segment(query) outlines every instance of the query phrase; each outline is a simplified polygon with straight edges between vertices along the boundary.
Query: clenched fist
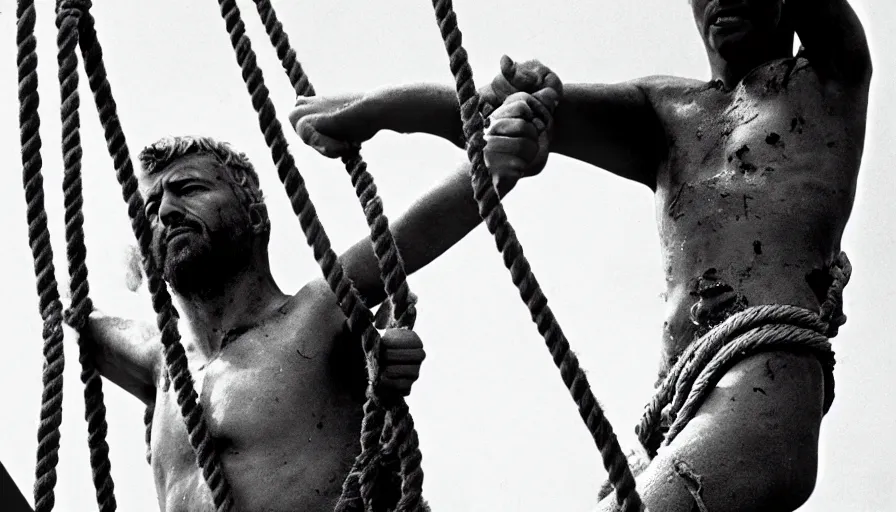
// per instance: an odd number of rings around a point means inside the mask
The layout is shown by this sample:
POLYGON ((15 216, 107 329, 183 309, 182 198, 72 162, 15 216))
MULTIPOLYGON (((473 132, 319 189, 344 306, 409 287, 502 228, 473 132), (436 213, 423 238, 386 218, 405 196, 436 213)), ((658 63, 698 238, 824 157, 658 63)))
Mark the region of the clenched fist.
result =
POLYGON ((422 341, 416 333, 410 330, 398 328, 385 330, 380 338, 382 342, 380 356, 380 378, 377 393, 383 400, 392 400, 409 395, 413 384, 419 377, 420 368, 425 357, 422 341))
POLYGON ((375 116, 369 103, 365 103, 363 95, 354 95, 299 97, 294 108, 289 115, 290 122, 305 144, 313 148, 323 155, 330 158, 339 158, 359 148, 361 144, 372 138, 378 130, 373 122, 375 116))

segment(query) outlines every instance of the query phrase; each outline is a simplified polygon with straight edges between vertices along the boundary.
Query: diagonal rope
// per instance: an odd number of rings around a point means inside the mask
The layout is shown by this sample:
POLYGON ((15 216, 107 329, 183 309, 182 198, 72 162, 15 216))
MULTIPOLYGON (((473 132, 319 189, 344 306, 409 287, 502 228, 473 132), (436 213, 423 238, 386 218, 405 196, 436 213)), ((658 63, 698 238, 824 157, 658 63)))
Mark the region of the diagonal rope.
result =
POLYGON ((327 281, 347 319, 347 324, 351 332, 360 337, 367 360, 369 380, 361 437, 362 451, 355 467, 372 468, 359 475, 361 496, 366 508, 370 508, 374 493, 376 448, 385 420, 385 415, 374 391, 378 388, 379 366, 377 359, 380 351, 380 337, 372 323, 372 314, 363 304, 354 287, 338 260, 309 196, 304 180, 296 168, 294 159, 288 150, 285 137, 260 70, 237 5, 234 0, 218 0, 220 10, 245 83, 252 99, 252 104, 258 115, 259 125, 278 171, 278 175, 285 188, 309 245, 327 281))
MULTIPOLYGON (((383 210, 383 203, 378 194, 374 180, 357 148, 342 159, 361 204, 371 233, 370 237, 388 298, 391 302, 394 321, 391 326, 412 329, 416 318, 415 302, 407 284, 407 276, 400 254, 383 210)), ((403 492, 397 510, 416 510, 419 504, 411 502, 412 489, 421 488, 423 475, 420 463, 422 456, 419 451, 417 435, 406 403, 400 403, 386 412, 386 424, 390 425, 392 432, 383 432, 382 436, 390 439, 392 444, 401 445, 405 451, 395 453, 401 458, 400 477, 407 492, 403 492)), ((315 91, 300 64, 270 0, 255 0, 256 8, 271 42, 297 96, 313 96, 315 91)), ((360 473, 364 470, 358 465, 363 459, 373 459, 372 446, 366 446, 361 449, 368 452, 363 458, 359 456, 346 482, 346 494, 352 494, 359 484, 360 473)))
POLYGON ((29 243, 33 256, 40 312, 43 322, 42 332, 44 361, 42 380, 43 386, 38 435, 37 461, 35 470, 36 478, 33 491, 36 512, 49 512, 55 504, 55 489, 62 411, 64 356, 63 352, 62 309, 58 289, 45 207, 42 170, 38 83, 35 28, 36 12, 33 0, 18 0, 17 5, 17 58, 20 141, 29 243))
POLYGON ((232 505, 231 491, 205 421, 202 406, 198 400, 187 364, 187 360, 177 327, 178 316, 155 261, 147 256, 151 254, 152 235, 145 217, 143 201, 139 193, 130 154, 120 122, 102 57, 102 50, 96 34, 93 16, 86 10, 83 15, 79 42, 86 68, 89 82, 104 131, 109 153, 113 160, 117 178, 122 188, 122 194, 127 205, 133 231, 141 250, 153 307, 157 315, 157 324, 161 334, 166 368, 174 383, 176 398, 186 425, 188 436, 204 478, 210 488, 216 510, 221 511, 229 510, 232 505))
POLYGON ((587 379, 558 324, 534 275, 504 211, 484 163, 483 150, 485 144, 483 134, 483 121, 479 111, 479 98, 475 88, 466 50, 462 46, 462 35, 458 27, 451 0, 432 0, 435 14, 450 60, 450 67, 455 78, 468 156, 473 166, 472 177, 475 198, 479 206, 479 211, 504 258, 505 265, 511 272, 512 279, 545 341, 567 387, 572 395, 585 422, 600 452, 611 481, 616 491, 617 501, 624 512, 641 510, 641 503, 631 471, 610 424, 591 390, 587 379))
POLYGON ((77 54, 78 28, 83 8, 89 8, 89 2, 74 2, 66 0, 58 3, 56 15, 59 75, 61 97, 62 143, 64 170, 63 184, 67 250, 70 277, 71 305, 65 319, 79 334, 79 359, 82 369, 80 377, 85 386, 85 418, 88 424, 88 444, 90 452, 90 461, 97 502, 101 512, 113 512, 117 509, 109 457, 109 449, 106 439, 107 427, 102 382, 94 361, 95 346, 91 337, 83 334, 93 307, 89 294, 83 224, 84 220, 81 174, 82 153, 80 131, 77 54))

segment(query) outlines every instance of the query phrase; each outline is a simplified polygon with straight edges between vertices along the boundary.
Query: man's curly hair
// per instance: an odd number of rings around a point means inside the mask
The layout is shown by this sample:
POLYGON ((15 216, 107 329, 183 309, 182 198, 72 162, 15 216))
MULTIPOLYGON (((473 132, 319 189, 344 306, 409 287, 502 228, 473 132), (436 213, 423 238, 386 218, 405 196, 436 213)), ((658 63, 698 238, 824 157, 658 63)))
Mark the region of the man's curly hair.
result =
MULTIPOLYGON (((258 174, 245 154, 234 150, 229 143, 218 141, 210 137, 177 136, 163 138, 144 148, 138 156, 145 176, 151 176, 161 171, 176 161, 190 155, 207 155, 213 157, 226 171, 226 175, 231 179, 234 189, 246 209, 254 204, 264 204, 264 197, 260 186, 258 174)), ((270 229, 270 222, 266 219, 268 233, 270 229)))

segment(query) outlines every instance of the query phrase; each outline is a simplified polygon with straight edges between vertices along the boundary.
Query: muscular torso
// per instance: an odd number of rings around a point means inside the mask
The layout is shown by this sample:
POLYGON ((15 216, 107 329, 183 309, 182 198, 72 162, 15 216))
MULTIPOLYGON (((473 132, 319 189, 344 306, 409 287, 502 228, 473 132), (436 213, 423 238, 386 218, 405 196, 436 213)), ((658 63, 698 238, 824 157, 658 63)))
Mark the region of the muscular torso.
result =
MULTIPOLYGON (((348 341, 338 325, 324 319, 333 317, 331 300, 306 288, 269 318, 245 332, 231 334, 218 356, 208 360, 191 348, 190 340, 184 339, 197 392, 228 479, 237 511, 264 511, 331 510, 340 492, 342 483, 359 448, 358 441, 362 411, 358 396, 358 385, 334 357, 344 358, 337 344, 348 341)), ((198 468, 179 409, 173 384, 166 386, 164 374, 159 378, 151 440, 152 466, 161 510, 168 512, 200 512, 213 509, 210 492, 198 468)), ((363 366, 354 369, 361 377, 363 387, 363 366)))
POLYGON ((804 57, 770 62, 752 71, 730 92, 718 86, 684 79, 650 78, 641 83, 665 130, 669 151, 657 174, 656 213, 665 264, 667 313, 661 375, 688 344, 727 314, 745 306, 778 303, 818 309, 819 294, 825 291, 827 270, 840 250, 840 239, 852 207, 863 145, 867 90, 856 86, 855 92, 822 80, 804 57))

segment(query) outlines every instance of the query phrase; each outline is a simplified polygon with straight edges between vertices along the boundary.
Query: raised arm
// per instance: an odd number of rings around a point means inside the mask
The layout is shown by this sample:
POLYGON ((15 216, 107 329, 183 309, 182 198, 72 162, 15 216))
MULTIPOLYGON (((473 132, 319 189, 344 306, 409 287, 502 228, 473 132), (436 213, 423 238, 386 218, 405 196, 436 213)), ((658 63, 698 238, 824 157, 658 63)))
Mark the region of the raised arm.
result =
MULTIPOLYGON (((576 84, 563 86, 563 97, 554 114, 555 124, 550 151, 583 161, 653 188, 657 167, 664 157, 667 146, 663 128, 639 81, 617 84, 576 84)), ((384 88, 370 93, 336 97, 301 98, 289 118, 304 142, 326 156, 338 157, 352 144, 359 144, 371 139, 380 129, 404 133, 427 133, 446 139, 461 148, 464 144, 457 99, 453 86, 436 84, 415 84, 384 88)), ((484 101, 499 105, 517 91, 536 93, 545 85, 549 70, 535 60, 517 64, 505 58, 502 62, 502 73, 480 92, 484 101)))
POLYGON ((157 329, 149 324, 105 315, 95 310, 90 316, 87 328, 83 335, 90 336, 96 345, 95 362, 101 375, 145 403, 151 402, 155 397, 155 385, 157 374, 161 361, 161 344, 157 329))
MULTIPOLYGON (((465 147, 456 88, 451 84, 418 83, 386 87, 362 94, 331 96, 299 97, 289 117, 291 124, 304 141, 326 156, 337 157, 344 153, 350 145, 364 143, 382 130, 404 133, 424 133, 446 139, 460 149, 465 147)), ((537 61, 515 63, 505 55, 501 60, 501 72, 489 83, 478 90, 481 102, 497 109, 511 95, 518 92, 537 93, 547 84, 559 83, 559 79, 546 67, 537 61)))
POLYGON ((858 16, 846 0, 787 0, 785 7, 787 13, 793 20, 795 30, 815 68, 826 71, 827 75, 848 85, 867 85, 870 81, 872 70, 870 53, 864 30, 858 16))
MULTIPOLYGON (((444 181, 422 196, 400 217, 389 224, 408 274, 416 272, 437 258, 470 233, 481 221, 472 188, 469 163, 464 163, 444 181)), ((371 306, 381 302, 386 298, 380 275, 380 271, 369 240, 365 238, 341 255, 340 260, 365 302, 371 306)))
MULTIPOLYGON (((415 272, 433 261, 472 231, 481 222, 471 180, 471 163, 465 162, 452 175, 416 201, 405 214, 392 224, 391 228, 408 274, 415 272)), ((490 116, 490 125, 486 131, 483 157, 501 196, 510 191, 520 178, 538 173, 545 164, 550 143, 550 135, 546 129, 561 92, 547 91, 543 94, 529 95, 521 92, 513 95, 490 116)), ((340 257, 347 273, 369 305, 377 304, 385 298, 380 272, 369 241, 365 238, 340 257)), ((562 85, 557 81, 557 88, 562 90, 562 85)))

